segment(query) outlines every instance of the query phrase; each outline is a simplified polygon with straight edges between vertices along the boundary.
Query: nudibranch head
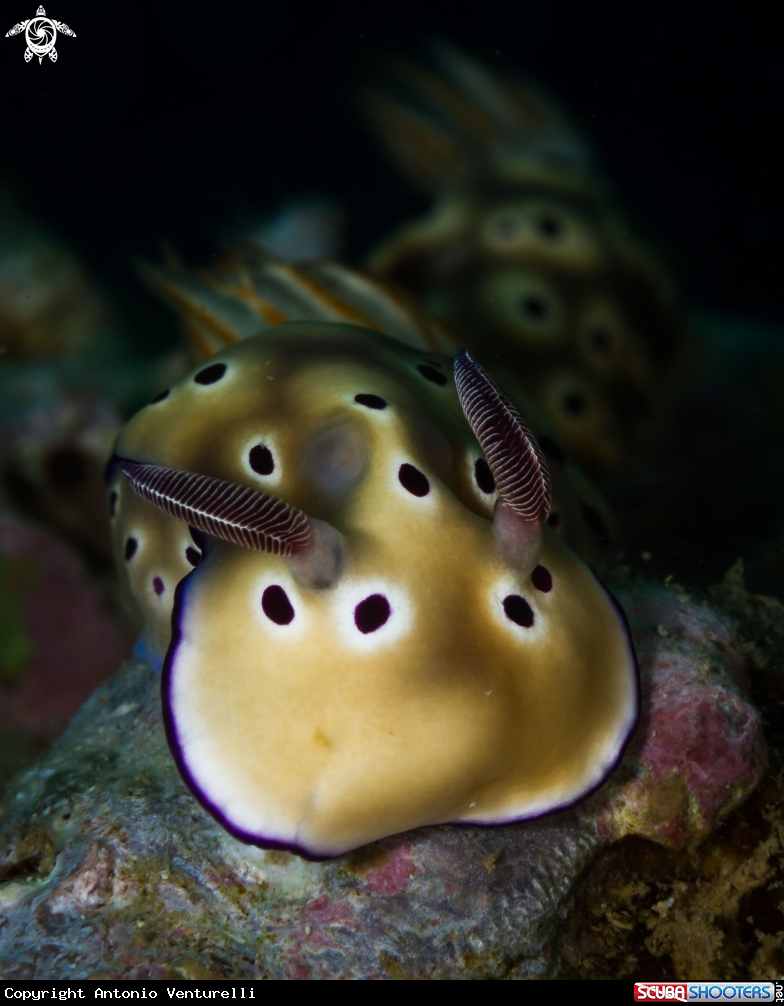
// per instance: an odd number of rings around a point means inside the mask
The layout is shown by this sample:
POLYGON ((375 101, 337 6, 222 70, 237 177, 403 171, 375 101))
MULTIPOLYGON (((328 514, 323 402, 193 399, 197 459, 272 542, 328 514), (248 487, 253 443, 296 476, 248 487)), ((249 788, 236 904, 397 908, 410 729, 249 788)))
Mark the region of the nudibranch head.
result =
POLYGON ((550 488, 546 462, 526 421, 466 353, 451 360, 345 324, 293 323, 244 340, 211 359, 131 420, 120 439, 109 491, 117 557, 144 618, 150 647, 165 655, 162 692, 169 741, 181 772, 199 800, 229 831, 244 841, 323 859, 412 827, 445 822, 496 825, 544 814, 578 800, 602 782, 615 765, 637 719, 636 663, 623 615, 591 572, 547 525, 550 488))

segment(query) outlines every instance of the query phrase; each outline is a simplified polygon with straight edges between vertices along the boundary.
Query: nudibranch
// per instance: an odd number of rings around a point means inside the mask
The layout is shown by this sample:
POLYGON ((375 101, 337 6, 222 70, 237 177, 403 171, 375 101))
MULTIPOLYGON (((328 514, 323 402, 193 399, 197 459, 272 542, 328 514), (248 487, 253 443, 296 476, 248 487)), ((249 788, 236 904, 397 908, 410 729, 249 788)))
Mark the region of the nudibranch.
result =
POLYGON ((142 278, 157 294, 177 309, 192 358, 201 361, 242 339, 291 321, 318 321, 349 324, 385 334, 407 345, 434 351, 454 352, 459 344, 455 335, 404 291, 334 260, 293 263, 283 261, 251 239, 240 239, 216 258, 211 269, 189 270, 169 248, 163 267, 141 262, 138 267, 142 278))
POLYGON ((230 833, 245 842, 325 859, 406 829, 447 822, 490 826, 517 821, 568 806, 601 784, 617 763, 638 716, 638 687, 634 653, 623 614, 590 570, 547 524, 551 491, 546 459, 520 412, 465 351, 452 360, 356 327, 311 322, 286 324, 238 342, 205 362, 133 418, 119 438, 108 492, 117 560, 143 615, 151 649, 163 655, 162 698, 168 739, 179 769, 196 797, 230 833))
POLYGON ((595 477, 633 467, 661 416, 685 338, 684 324, 668 278, 648 250, 635 240, 607 197, 609 187, 596 175, 587 146, 549 98, 494 65, 492 69, 445 45, 436 48, 437 71, 401 61, 392 66, 385 80, 367 91, 363 105, 372 126, 396 163, 420 186, 436 197, 429 213, 398 228, 371 255, 367 267, 379 278, 399 283, 455 330, 481 363, 502 368, 553 422, 571 458, 595 477))
MULTIPOLYGON (((293 264, 279 260, 251 240, 239 241, 215 259, 211 269, 189 270, 171 251, 164 266, 140 265, 140 272, 150 287, 178 311, 189 352, 195 363, 205 361, 224 349, 252 335, 267 332, 286 322, 311 321, 349 324, 392 337, 402 344, 422 351, 454 354, 459 346, 456 336, 401 290, 340 263, 326 260, 293 264)), ((585 560, 594 565, 602 560, 612 536, 613 520, 605 501, 581 471, 566 458, 557 431, 533 405, 521 396, 514 402, 523 412, 549 462, 553 483, 553 505, 548 523, 585 560)))

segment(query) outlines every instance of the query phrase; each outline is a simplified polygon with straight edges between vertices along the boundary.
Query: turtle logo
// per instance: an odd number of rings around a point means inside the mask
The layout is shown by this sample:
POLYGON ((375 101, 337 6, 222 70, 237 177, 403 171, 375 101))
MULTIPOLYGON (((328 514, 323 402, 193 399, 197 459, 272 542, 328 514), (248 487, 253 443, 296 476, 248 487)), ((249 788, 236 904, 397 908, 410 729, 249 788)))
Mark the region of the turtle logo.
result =
POLYGON ((55 45, 58 30, 64 35, 76 37, 75 32, 65 24, 59 21, 47 17, 43 6, 39 6, 35 17, 29 20, 18 23, 6 33, 6 37, 16 35, 24 31, 27 45, 24 55, 25 62, 30 62, 34 56, 38 56, 40 65, 44 55, 48 55, 52 62, 56 61, 58 56, 55 45))

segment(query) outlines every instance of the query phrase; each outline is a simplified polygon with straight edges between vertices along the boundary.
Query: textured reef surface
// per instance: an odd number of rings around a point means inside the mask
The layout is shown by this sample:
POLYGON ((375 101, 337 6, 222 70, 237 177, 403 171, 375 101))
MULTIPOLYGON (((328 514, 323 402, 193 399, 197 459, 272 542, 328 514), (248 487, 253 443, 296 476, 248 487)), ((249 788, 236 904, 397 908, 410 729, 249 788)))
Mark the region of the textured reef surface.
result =
MULTIPOLYGON (((644 698, 642 723, 624 762, 610 782, 575 810, 536 821, 492 829, 446 826, 425 828, 388 838, 326 863, 309 863, 292 854, 257 849, 237 843, 201 809, 184 786, 171 759, 160 722, 159 681, 144 662, 129 663, 90 699, 47 756, 15 780, 0 811, 0 969, 7 978, 511 979, 583 977, 575 963, 593 959, 579 950, 591 891, 597 890, 596 866, 635 843, 666 856, 683 856, 756 787, 767 764, 759 717, 742 692, 750 651, 727 616, 686 596, 679 588, 636 583, 618 590, 631 622, 640 661, 644 698)), ((666 932, 648 955, 672 958, 666 932)), ((753 891, 766 877, 762 869, 744 888, 753 891)))
POLYGON ((562 933, 560 976, 569 979, 772 980, 784 974, 784 916, 780 891, 784 880, 784 795, 781 787, 784 741, 780 710, 784 694, 784 606, 776 599, 750 593, 744 588, 742 563, 738 562, 710 592, 712 602, 734 623, 750 675, 749 690, 764 723, 770 758, 769 775, 754 793, 699 845, 675 850, 634 837, 605 847, 576 885, 573 911, 562 933))
POLYGON ((111 605, 109 591, 94 577, 81 555, 65 541, 47 529, 0 508, 0 792, 9 776, 39 749, 57 736, 93 690, 113 673, 121 659, 131 652, 131 637, 111 605))

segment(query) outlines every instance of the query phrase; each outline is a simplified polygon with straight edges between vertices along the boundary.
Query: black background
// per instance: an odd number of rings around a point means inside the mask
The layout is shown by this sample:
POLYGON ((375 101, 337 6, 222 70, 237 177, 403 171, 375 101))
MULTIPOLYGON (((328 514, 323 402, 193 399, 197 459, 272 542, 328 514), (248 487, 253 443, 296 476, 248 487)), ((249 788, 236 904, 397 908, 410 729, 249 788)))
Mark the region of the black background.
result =
MULTIPOLYGON (((0 38, 0 175, 40 219, 74 246, 103 282, 120 294, 138 288, 128 262, 136 254, 156 258, 161 237, 169 238, 192 262, 205 261, 216 248, 219 232, 239 211, 272 209, 288 196, 317 192, 338 197, 349 209, 349 257, 355 261, 397 222, 426 206, 377 149, 350 105, 352 96, 386 51, 421 55, 429 37, 447 37, 480 57, 513 63, 554 91, 594 140, 602 167, 614 179, 621 203, 641 233, 654 241, 668 258, 690 303, 736 316, 781 319, 781 145, 783 68, 780 23, 772 5, 579 4, 541 3, 303 4, 265 0, 204 4, 173 0, 152 4, 110 0, 47 0, 47 14, 72 26, 78 38, 58 38, 59 62, 23 63, 24 37, 0 38)), ((36 0, 3 3, 3 31, 34 14, 36 0)))

